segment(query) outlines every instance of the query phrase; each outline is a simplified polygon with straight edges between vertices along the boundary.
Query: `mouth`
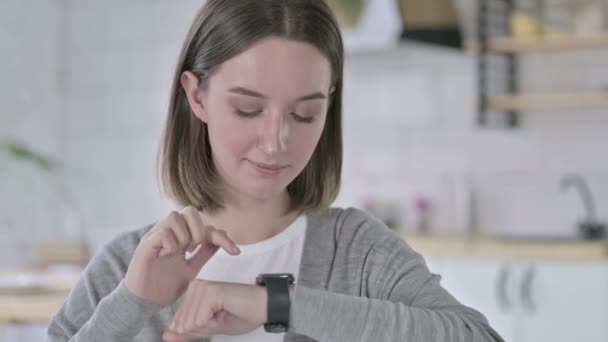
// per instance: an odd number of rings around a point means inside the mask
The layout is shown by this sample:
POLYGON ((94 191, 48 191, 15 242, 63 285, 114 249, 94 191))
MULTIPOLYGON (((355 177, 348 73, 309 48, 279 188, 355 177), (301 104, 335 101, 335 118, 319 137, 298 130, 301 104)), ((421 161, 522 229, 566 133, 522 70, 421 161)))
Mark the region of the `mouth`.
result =
POLYGON ((286 167, 286 165, 274 164, 267 164, 256 162, 250 161, 254 164, 259 167, 271 170, 278 170, 286 167))
POLYGON ((247 160, 260 174, 268 176, 273 176, 278 175, 281 171, 287 167, 287 165, 275 164, 268 164, 255 162, 247 159, 247 160))

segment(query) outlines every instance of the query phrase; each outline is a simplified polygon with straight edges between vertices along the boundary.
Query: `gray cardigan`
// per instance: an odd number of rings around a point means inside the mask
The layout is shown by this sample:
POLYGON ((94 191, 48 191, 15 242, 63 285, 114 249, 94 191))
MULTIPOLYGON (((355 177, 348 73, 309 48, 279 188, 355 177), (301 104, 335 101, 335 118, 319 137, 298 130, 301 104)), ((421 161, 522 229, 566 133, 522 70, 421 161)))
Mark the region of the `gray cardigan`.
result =
MULTIPOLYGON (((284 342, 399 341, 504 341, 491 327, 482 314, 461 304, 440 286, 440 276, 430 273, 423 258, 380 221, 357 209, 330 208, 309 214, 303 253, 291 309, 290 330, 285 336, 284 342)), ((176 304, 164 307, 142 301, 128 290, 122 282, 131 258, 141 238, 153 225, 122 234, 105 245, 92 259, 66 301, 52 320, 48 328, 48 341, 162 341, 162 335, 176 309, 176 304)))

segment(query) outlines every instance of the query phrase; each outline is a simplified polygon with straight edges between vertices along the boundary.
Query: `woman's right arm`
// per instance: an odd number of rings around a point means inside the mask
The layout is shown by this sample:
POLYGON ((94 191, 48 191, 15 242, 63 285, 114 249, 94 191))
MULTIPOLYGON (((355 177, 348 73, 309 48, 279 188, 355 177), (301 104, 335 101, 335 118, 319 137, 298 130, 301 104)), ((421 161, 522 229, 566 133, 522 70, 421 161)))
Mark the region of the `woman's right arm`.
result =
POLYGON ((48 341, 110 341, 125 340, 129 341, 141 331, 144 325, 152 316, 163 308, 173 303, 220 247, 228 253, 234 255, 240 252, 237 246, 228 236, 226 232, 204 224, 200 212, 195 207, 186 207, 179 213, 174 211, 151 228, 147 227, 139 231, 122 234, 103 247, 88 264, 81 278, 71 292, 67 300, 53 319, 48 328, 48 341), (185 258, 186 252, 192 252, 192 256, 185 258))
POLYGON ((94 257, 86 267, 81 277, 58 312, 53 318, 48 328, 47 337, 47 342, 72 341, 103 341, 132 340, 140 331, 147 320, 156 313, 162 309, 161 305, 145 302, 135 295, 125 286, 123 281, 129 262, 138 242, 132 234, 123 235, 103 247, 94 257))

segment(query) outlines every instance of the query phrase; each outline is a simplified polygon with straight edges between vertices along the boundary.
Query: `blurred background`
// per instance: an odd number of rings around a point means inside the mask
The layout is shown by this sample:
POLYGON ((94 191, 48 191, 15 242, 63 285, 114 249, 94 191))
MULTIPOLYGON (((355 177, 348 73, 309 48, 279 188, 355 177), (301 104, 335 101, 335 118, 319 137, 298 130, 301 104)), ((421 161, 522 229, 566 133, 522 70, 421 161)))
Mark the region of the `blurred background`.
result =
MULTIPOLYGON (((507 341, 608 341, 608 245, 604 226, 608 213, 608 0, 353 0, 330 0, 342 26, 347 49, 344 97, 344 165, 342 190, 335 206, 359 206, 377 215, 425 257, 432 271, 443 276, 442 284, 462 302, 481 311, 507 341)), ((141 227, 165 216, 175 205, 160 194, 155 177, 155 159, 164 120, 172 74, 183 39, 201 0, 105 0, 2 0, 0 10, 0 341, 43 341, 46 324, 58 308, 91 255, 118 233, 141 227)))

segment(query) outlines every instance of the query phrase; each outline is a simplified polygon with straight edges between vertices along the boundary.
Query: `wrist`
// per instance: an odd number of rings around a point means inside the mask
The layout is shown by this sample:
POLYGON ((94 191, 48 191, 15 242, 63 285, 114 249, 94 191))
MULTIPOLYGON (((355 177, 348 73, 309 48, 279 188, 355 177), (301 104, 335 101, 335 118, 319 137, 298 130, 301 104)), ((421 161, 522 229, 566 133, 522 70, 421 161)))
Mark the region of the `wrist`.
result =
POLYGON ((256 291, 256 297, 257 301, 256 307, 260 309, 256 311, 258 312, 257 318, 258 316, 257 322, 259 326, 263 326, 268 320, 268 292, 266 288, 262 286, 255 285, 256 291))
POLYGON ((222 283, 222 295, 225 299, 224 306, 224 310, 240 318, 251 322, 255 322, 256 325, 261 326, 267 321, 267 292, 265 288, 257 285, 230 283, 222 283))

